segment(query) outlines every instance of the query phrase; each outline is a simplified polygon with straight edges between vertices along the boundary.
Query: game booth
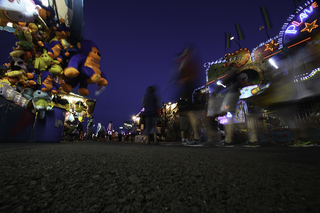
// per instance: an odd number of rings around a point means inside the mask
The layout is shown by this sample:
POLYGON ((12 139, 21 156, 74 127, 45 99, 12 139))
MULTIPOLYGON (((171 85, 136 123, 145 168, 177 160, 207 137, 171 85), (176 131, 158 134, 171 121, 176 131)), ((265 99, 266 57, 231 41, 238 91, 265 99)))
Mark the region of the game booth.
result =
POLYGON ((240 129, 246 131, 251 113, 251 107, 259 107, 261 116, 260 118, 249 122, 254 122, 255 127, 260 131, 259 141, 270 141, 264 133, 266 129, 272 138, 271 140, 275 142, 283 142, 292 140, 292 132, 288 131, 289 124, 283 119, 278 107, 279 106, 294 104, 296 107, 292 115, 297 123, 308 127, 313 141, 318 140, 319 136, 320 103, 319 95, 320 93, 320 50, 320 10, 318 1, 309 0, 297 8, 293 13, 289 15, 279 34, 258 45, 251 51, 245 48, 240 49, 221 58, 215 61, 205 63, 206 73, 206 83, 204 87, 199 89, 207 95, 207 116, 216 116, 221 124, 234 123, 240 129), (237 102, 229 102, 237 98, 237 102))
POLYGON ((73 122, 77 118, 79 122, 85 124, 92 113, 93 115, 96 100, 92 99, 72 93, 67 94, 65 93, 61 93, 50 97, 51 101, 48 104, 49 109, 43 110, 37 110, 34 104, 35 98, 29 100, 24 98, 21 93, 17 93, 13 96, 10 95, 11 87, 4 89, 7 85, 0 82, 0 109, 1 117, 0 122, 1 127, 0 134, 0 142, 60 142, 62 138, 62 134, 64 125, 67 121, 73 122))
POLYGON ((16 40, 12 44, 12 51, 8 53, 8 57, 2 58, 0 70, 0 142, 60 142, 65 122, 78 118, 79 122, 86 122, 94 111, 96 100, 89 98, 88 84, 94 84, 98 86, 96 94, 102 91, 108 83, 105 75, 100 69, 100 61, 101 57, 98 46, 91 40, 83 38, 83 0, 72 0, 68 1, 58 0, 37 0, 25 1, 0 1, 0 30, 5 31, 11 36, 7 43, 12 43, 11 37, 16 40), (77 89, 78 95, 72 92, 77 89))

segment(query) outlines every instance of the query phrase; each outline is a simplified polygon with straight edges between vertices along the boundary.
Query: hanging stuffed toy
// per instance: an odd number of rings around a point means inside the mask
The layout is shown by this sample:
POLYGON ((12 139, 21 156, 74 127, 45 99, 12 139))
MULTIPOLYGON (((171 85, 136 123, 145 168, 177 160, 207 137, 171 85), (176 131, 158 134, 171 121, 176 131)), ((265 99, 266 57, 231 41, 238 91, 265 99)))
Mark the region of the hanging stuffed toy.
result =
POLYGON ((78 91, 80 95, 88 96, 89 92, 86 85, 96 83, 100 87, 107 86, 108 82, 104 73, 101 72, 100 67, 100 62, 101 56, 98 49, 97 45, 93 42, 89 40, 84 40, 78 43, 79 53, 78 53, 71 57, 67 67, 64 70, 65 79, 66 83, 62 85, 64 91, 68 93, 72 92, 72 89, 76 87, 80 83, 78 91))
POLYGON ((57 83, 54 81, 53 76, 49 71, 43 71, 41 74, 41 84, 40 89, 43 91, 47 92, 51 92, 52 94, 56 94, 61 88, 61 86, 57 83))
POLYGON ((38 58, 37 56, 33 62, 33 66, 37 71, 41 73, 42 71, 46 70, 51 66, 55 64, 60 64, 60 62, 56 60, 49 56, 47 51, 44 47, 43 52, 38 58))

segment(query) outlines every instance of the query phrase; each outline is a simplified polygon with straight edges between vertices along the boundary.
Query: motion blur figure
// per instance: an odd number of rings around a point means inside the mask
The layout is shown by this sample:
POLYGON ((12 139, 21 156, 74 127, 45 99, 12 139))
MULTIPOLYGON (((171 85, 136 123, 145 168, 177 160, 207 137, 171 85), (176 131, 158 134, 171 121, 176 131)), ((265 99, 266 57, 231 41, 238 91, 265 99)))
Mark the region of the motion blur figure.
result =
POLYGON ((87 126, 87 140, 92 140, 92 139, 94 132, 94 118, 92 115, 88 121, 87 126))
POLYGON ((144 134, 146 135, 147 141, 146 139, 146 144, 150 144, 150 139, 151 129, 153 134, 155 144, 158 144, 157 137, 157 128, 158 108, 158 98, 156 94, 155 93, 156 90, 154 86, 149 86, 146 91, 146 93, 143 97, 142 102, 142 106, 144 110, 143 114, 145 122, 145 130, 144 134))
POLYGON ((176 61, 178 65, 177 84, 179 88, 178 97, 182 97, 182 92, 185 98, 189 103, 188 110, 186 113, 189 119, 193 132, 193 140, 188 142, 184 143, 184 145, 189 146, 203 146, 200 142, 199 125, 199 120, 196 115, 195 110, 196 112, 196 108, 193 102, 192 95, 194 90, 199 86, 200 80, 200 64, 196 55, 194 46, 190 44, 186 46, 182 52, 177 56, 176 61))
POLYGON ((113 130, 113 125, 112 121, 110 121, 107 128, 108 140, 111 141, 112 139, 112 133, 114 129, 113 130))
MULTIPOLYGON (((228 76, 222 79, 221 85, 223 85, 227 88, 227 92, 223 95, 223 99, 218 111, 218 115, 225 115, 229 112, 237 118, 242 121, 247 121, 247 127, 250 132, 248 140, 243 145, 243 147, 253 148, 260 147, 260 145, 258 142, 258 137, 254 121, 257 117, 259 113, 257 109, 252 110, 249 116, 245 111, 241 112, 237 110, 237 107, 240 95, 239 89, 243 86, 241 81, 239 80, 239 76, 236 69, 229 72, 228 76)), ((225 138, 218 143, 216 143, 216 146, 221 147, 234 147, 235 139, 237 138, 233 138, 235 130, 237 125, 232 118, 225 126, 225 138)), ((240 101, 238 106, 243 105, 240 101)), ((212 101, 218 98, 215 96, 212 101)), ((243 109, 242 107, 238 109, 243 109)))

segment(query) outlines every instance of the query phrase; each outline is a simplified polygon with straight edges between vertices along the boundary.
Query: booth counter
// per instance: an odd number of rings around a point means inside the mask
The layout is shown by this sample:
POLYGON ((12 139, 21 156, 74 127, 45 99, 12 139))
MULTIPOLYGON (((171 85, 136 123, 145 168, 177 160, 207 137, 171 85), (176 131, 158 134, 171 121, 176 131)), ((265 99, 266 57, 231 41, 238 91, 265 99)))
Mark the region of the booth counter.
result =
POLYGON ((65 113, 66 110, 62 108, 54 107, 52 111, 47 111, 46 116, 42 119, 37 118, 36 114, 0 96, 0 115, 1 113, 0 122, 0 142, 60 142, 62 137, 62 133, 64 125, 65 113))

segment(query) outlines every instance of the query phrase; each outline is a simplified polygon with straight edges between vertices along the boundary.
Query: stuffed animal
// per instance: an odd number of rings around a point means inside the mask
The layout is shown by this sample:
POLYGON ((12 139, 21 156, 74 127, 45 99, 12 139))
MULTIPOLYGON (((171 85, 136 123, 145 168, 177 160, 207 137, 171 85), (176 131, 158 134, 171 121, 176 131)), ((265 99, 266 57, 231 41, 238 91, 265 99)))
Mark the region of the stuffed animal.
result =
POLYGON ((27 79, 27 77, 25 71, 23 69, 17 70, 9 68, 6 71, 5 76, 1 79, 6 79, 10 82, 10 86, 15 87, 16 87, 18 83, 24 84, 27 79))
POLYGON ((108 82, 106 79, 105 74, 101 72, 100 67, 100 62, 101 56, 98 49, 97 45, 93 42, 89 40, 84 40, 78 43, 79 53, 71 57, 67 67, 64 70, 64 74, 66 78, 66 83, 62 85, 64 91, 69 92, 80 83, 78 91, 80 95, 88 96, 89 92, 87 89, 87 84, 91 84, 95 83, 99 86, 107 86, 108 82))
POLYGON ((33 98, 33 94, 35 90, 34 90, 31 88, 25 88, 21 91, 21 95, 27 99, 29 100, 33 98))
POLYGON ((11 62, 13 68, 13 65, 16 69, 18 68, 20 69, 27 70, 27 67, 28 65, 22 58, 18 57, 12 57, 12 61, 11 62))
POLYGON ((10 54, 11 57, 20 57, 24 59, 25 63, 31 63, 32 60, 34 60, 36 53, 35 49, 33 47, 32 43, 31 43, 27 41, 18 41, 20 42, 16 42, 17 47, 14 47, 12 52, 10 54))
MULTIPOLYGON (((73 48, 73 44, 72 46, 68 41, 68 37, 70 37, 71 33, 70 34, 70 29, 66 26, 65 21, 65 20, 61 18, 60 21, 60 23, 58 27, 53 27, 53 28, 55 35, 55 37, 49 42, 55 41, 59 41, 62 45, 63 48, 66 53, 66 54, 70 54, 68 52, 69 49, 73 48)), ((67 56, 69 55, 65 55, 67 56)))
POLYGON ((32 37, 32 42, 35 47, 39 47, 42 41, 41 42, 42 38, 39 32, 38 27, 35 23, 29 23, 28 26, 30 32, 32 37))
POLYGON ((38 75, 35 71, 35 70, 31 65, 27 70, 26 74, 27 78, 27 80, 25 80, 24 85, 22 88, 23 89, 28 88, 32 88, 33 90, 37 90, 39 85, 37 83, 38 79, 38 75))
POLYGON ((41 43, 43 46, 47 51, 48 55, 54 59, 58 60, 60 63, 64 60, 63 59, 62 55, 69 56, 69 54, 66 54, 63 48, 62 49, 62 44, 58 41, 53 41, 49 43, 41 43))
POLYGON ((75 103, 75 111, 78 112, 82 112, 85 108, 86 110, 86 107, 82 101, 79 101, 75 103))
POLYGON ((37 110, 35 111, 39 111, 39 118, 42 119, 45 117, 45 111, 49 111, 54 109, 48 104, 51 102, 51 101, 50 97, 48 93, 40 90, 35 90, 33 94, 33 98, 32 100, 34 107, 37 110))
POLYGON ((62 87, 54 81, 53 76, 49 71, 43 71, 41 74, 41 85, 40 87, 41 91, 50 92, 54 94, 56 94, 58 90, 62 89, 62 87))
POLYGON ((40 72, 48 69, 49 66, 56 64, 60 64, 60 62, 56 60, 49 56, 47 50, 45 49, 43 49, 43 52, 40 57, 36 57, 34 61, 33 62, 33 67, 40 72))
POLYGON ((59 65, 61 64, 53 64, 48 70, 53 76, 54 77, 62 77, 63 73, 63 68, 59 65))

